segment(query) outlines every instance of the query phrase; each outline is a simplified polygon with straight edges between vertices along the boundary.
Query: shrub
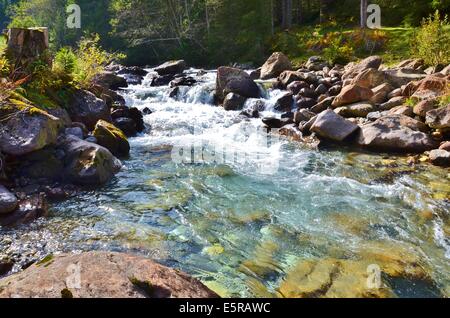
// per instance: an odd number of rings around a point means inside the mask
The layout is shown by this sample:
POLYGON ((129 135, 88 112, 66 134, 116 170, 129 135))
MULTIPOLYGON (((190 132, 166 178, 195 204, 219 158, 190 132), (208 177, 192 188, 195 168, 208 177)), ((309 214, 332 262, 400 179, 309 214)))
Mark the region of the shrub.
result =
POLYGON ((345 42, 342 35, 333 35, 327 43, 327 46, 323 49, 322 54, 325 59, 331 64, 336 64, 334 63, 342 64, 346 64, 351 60, 354 55, 354 50, 349 44, 345 42))
POLYGON ((71 48, 67 48, 66 47, 62 48, 56 53, 55 58, 53 64, 53 70, 57 73, 64 73, 68 75, 72 75, 75 69, 76 65, 77 58, 75 54, 71 48))
POLYGON ((10 68, 9 60, 7 58, 5 53, 6 53, 6 38, 0 35, 0 77, 5 77, 9 74, 10 68))
POLYGON ((76 55, 76 60, 73 77, 75 84, 83 88, 88 88, 90 87, 95 76, 104 71, 106 65, 115 60, 119 60, 125 57, 123 54, 113 53, 109 53, 102 49, 99 44, 100 38, 98 34, 95 34, 90 37, 83 37, 78 44, 78 48, 75 53, 76 55))
POLYGON ((450 24, 446 15, 442 20, 438 11, 436 11, 434 15, 430 15, 427 19, 424 19, 416 37, 416 52, 417 56, 423 59, 427 65, 431 65, 446 64, 450 63, 450 24))

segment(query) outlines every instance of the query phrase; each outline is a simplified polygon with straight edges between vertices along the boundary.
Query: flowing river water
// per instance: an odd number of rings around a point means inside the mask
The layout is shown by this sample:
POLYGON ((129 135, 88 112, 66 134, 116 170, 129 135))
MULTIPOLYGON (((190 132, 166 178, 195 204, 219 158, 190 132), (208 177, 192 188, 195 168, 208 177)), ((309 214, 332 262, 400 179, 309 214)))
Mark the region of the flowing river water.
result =
MULTIPOLYGON (((141 85, 130 86, 124 94, 128 105, 153 111, 144 119, 151 128, 145 133, 130 139, 132 150, 129 159, 123 161, 124 168, 112 182, 97 190, 84 193, 52 207, 51 216, 13 230, 0 230, 7 248, 30 258, 57 252, 92 250, 124 251, 141 254, 193 275, 222 296, 255 297, 278 296, 295 296, 305 264, 315 264, 304 282, 330 280, 332 275, 325 264, 331 260, 344 261, 340 276, 345 278, 332 283, 334 295, 354 296, 352 289, 359 285, 350 279, 352 275, 366 277, 369 264, 379 266, 390 274, 380 278, 399 297, 441 297, 450 295, 450 217, 450 171, 423 163, 412 166, 407 157, 357 152, 351 149, 330 148, 319 151, 293 141, 274 137, 268 142, 257 128, 262 126, 261 119, 247 119, 232 111, 227 112, 213 104, 215 73, 210 71, 198 76, 197 70, 191 69, 190 73, 200 82, 192 87, 181 88, 177 99, 169 98, 170 87, 150 87, 149 75, 141 85), (205 152, 209 154, 200 160, 188 160, 186 153, 174 152, 173 149, 188 149, 195 144, 207 144, 205 152), (236 154, 233 160, 219 161, 217 155, 222 152, 236 154), (208 150, 215 147, 216 157, 208 150)), ((264 114, 281 115, 271 110, 278 91, 268 91, 264 99, 247 101, 247 105, 258 103, 265 105, 264 114)), ((309 296, 322 296, 316 291, 309 296)))

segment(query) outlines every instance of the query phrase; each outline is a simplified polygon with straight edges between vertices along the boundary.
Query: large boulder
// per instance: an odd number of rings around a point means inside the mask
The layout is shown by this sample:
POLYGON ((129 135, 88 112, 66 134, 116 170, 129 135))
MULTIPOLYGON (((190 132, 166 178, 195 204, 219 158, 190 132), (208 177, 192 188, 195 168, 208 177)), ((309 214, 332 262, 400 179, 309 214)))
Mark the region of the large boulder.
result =
POLYGON ((367 69, 371 68, 375 69, 379 68, 382 62, 382 61, 381 57, 377 56, 371 56, 355 64, 351 65, 347 67, 342 77, 342 79, 351 79, 367 69))
POLYGON ((287 56, 280 52, 274 52, 268 59, 264 64, 261 69, 261 79, 269 79, 278 77, 281 73, 285 71, 292 70, 292 64, 287 56))
POLYGON ((220 102, 224 100, 225 96, 229 93, 235 93, 241 96, 248 98, 260 98, 260 89, 256 84, 245 71, 236 68, 228 67, 220 67, 217 71, 216 90, 216 96, 220 102))
POLYGON ((362 126, 356 142, 361 146, 377 150, 397 152, 405 152, 420 153, 437 147, 436 142, 427 134, 423 132, 426 128, 422 123, 404 115, 390 115, 381 118, 370 124, 362 126))
POLYGON ((426 124, 432 128, 437 129, 445 130, 449 130, 450 128, 450 104, 445 107, 443 107, 429 111, 426 114, 426 124))
POLYGON ((59 141, 59 146, 65 153, 64 165, 65 167, 65 176, 71 181, 77 184, 84 185, 96 185, 105 183, 111 179, 121 168, 121 162, 111 154, 109 150, 99 145, 82 140, 74 136, 64 136, 59 141))
POLYGON ((174 75, 182 73, 187 67, 186 62, 183 60, 177 60, 175 61, 169 61, 159 66, 154 69, 160 76, 169 75, 174 75))
POLYGON ((337 95, 332 104, 333 107, 336 108, 340 106, 346 105, 362 101, 368 101, 372 98, 373 94, 372 90, 368 88, 352 84, 344 87, 338 96, 337 95))
POLYGON ((354 79, 353 77, 352 84, 354 84, 363 87, 369 88, 371 89, 380 85, 384 83, 385 81, 385 76, 383 72, 378 70, 378 69, 373 68, 369 68, 359 73, 354 79))
POLYGON ((120 88, 124 88, 128 87, 128 84, 125 78, 117 75, 113 72, 108 71, 104 71, 99 74, 98 74, 94 77, 93 82, 95 84, 111 90, 116 90, 120 88))
POLYGON ((18 201, 15 195, 13 194, 9 191, 4 186, 0 184, 0 215, 8 214, 16 209, 18 205, 18 201))
POLYGON ((418 82, 417 83, 410 93, 414 93, 411 96, 416 99, 422 100, 431 98, 435 98, 440 96, 444 94, 447 88, 449 87, 450 83, 446 78, 442 78, 431 75, 418 82))
POLYGON ((129 155, 130 147, 129 143, 124 133, 118 128, 112 124, 107 122, 103 120, 99 120, 97 123, 93 132, 93 136, 97 139, 97 143, 102 146, 108 149, 114 155, 120 157, 124 157, 129 155))
POLYGON ((388 83, 389 83, 394 87, 399 88, 413 81, 421 80, 427 76, 425 73, 412 69, 398 68, 400 69, 393 69, 385 70, 384 73, 386 79, 388 83))
POLYGON ((333 140, 338 141, 342 141, 348 137, 353 133, 358 130, 358 125, 355 124, 345 119, 337 114, 332 110, 329 109, 319 114, 316 119, 310 130, 315 133, 319 136, 324 138, 333 140))
POLYGON ((73 121, 80 122, 86 125, 89 130, 93 130, 98 120, 104 120, 110 122, 112 121, 109 109, 107 105, 103 100, 98 98, 92 93, 87 91, 82 90, 78 90, 73 93, 69 102, 68 107, 69 112, 73 121))
POLYGON ((24 155, 43 148, 56 142, 59 131, 63 126, 62 121, 58 118, 51 115, 46 112, 36 108, 31 107, 22 109, 14 109, 6 113, 0 109, 0 117, 7 118, 2 121, 0 125, 0 151, 6 154, 18 156, 24 155))
POLYGON ((217 298, 218 296, 197 280, 179 271, 163 266, 143 257, 119 253, 95 251, 75 254, 49 255, 40 262, 34 264, 22 272, 0 280, 0 298, 10 298, 14 297, 29 298, 217 298))

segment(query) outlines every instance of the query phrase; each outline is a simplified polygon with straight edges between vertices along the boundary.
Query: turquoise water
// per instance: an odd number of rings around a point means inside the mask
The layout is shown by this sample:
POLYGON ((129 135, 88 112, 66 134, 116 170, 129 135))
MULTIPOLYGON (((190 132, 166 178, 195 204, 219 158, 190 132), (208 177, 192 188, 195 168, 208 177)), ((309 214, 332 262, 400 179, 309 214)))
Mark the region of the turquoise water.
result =
MULTIPOLYGON (((290 282, 294 267, 309 261, 322 263, 327 260, 356 261, 358 270, 374 262, 384 269, 401 263, 403 267, 419 266, 428 276, 401 273, 397 275, 383 275, 383 282, 399 297, 423 296, 438 297, 450 294, 449 198, 450 194, 449 171, 426 164, 412 165, 407 158, 353 152, 349 149, 332 148, 319 151, 285 139, 273 137, 268 144, 258 127, 262 126, 259 119, 245 120, 236 112, 228 112, 211 105, 215 74, 209 73, 199 78, 203 82, 181 92, 177 101, 168 97, 169 88, 151 88, 146 81, 141 86, 131 87, 126 93, 127 104, 141 108, 148 107, 154 112, 144 119, 153 128, 145 134, 131 139, 132 151, 129 159, 124 161, 124 168, 111 183, 98 190, 86 193, 54 206, 50 217, 10 233, 13 248, 32 256, 41 253, 98 249, 133 252, 151 257, 167 265, 181 269, 196 277, 223 296, 258 297, 287 295, 282 282, 290 282), (173 148, 188 148, 194 144, 208 145, 204 151, 211 156, 211 149, 236 154, 237 160, 220 161, 211 159, 189 161, 185 154, 183 163, 175 160, 173 148), (373 250, 382 255, 396 254, 398 258, 373 256, 373 250)), ((273 99, 279 92, 268 92, 264 100, 266 112, 271 113, 273 99)), ((352 284, 335 288, 344 295, 352 295, 352 284)))

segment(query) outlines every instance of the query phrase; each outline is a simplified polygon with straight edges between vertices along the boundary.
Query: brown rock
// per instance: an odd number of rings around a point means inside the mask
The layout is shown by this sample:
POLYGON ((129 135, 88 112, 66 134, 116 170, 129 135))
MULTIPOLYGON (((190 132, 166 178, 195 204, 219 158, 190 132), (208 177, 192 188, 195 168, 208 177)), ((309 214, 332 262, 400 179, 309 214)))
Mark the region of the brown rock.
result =
POLYGON ((347 68, 345 72, 342 77, 344 80, 353 78, 359 74, 367 69, 371 68, 378 69, 382 63, 382 59, 378 56, 371 56, 356 64, 350 64, 347 68))
POLYGON ((429 111, 426 114, 426 124, 435 129, 447 130, 450 129, 450 104, 445 107, 443 107, 429 111))
POLYGON ((393 88, 390 84, 386 83, 384 83, 380 85, 372 89, 372 90, 374 94, 371 99, 371 102, 375 104, 379 104, 384 103, 387 99, 390 92, 392 92, 393 88))
POLYGON ((436 149, 438 150, 434 150, 430 151, 429 157, 432 164, 439 166, 448 167, 450 167, 450 152, 442 149, 436 149))
POLYGON ((181 272, 163 266, 143 257, 111 252, 88 252, 80 254, 69 254, 50 256, 28 268, 23 272, 0 280, 0 298, 20 297, 25 298, 214 298, 219 297, 197 280, 181 272))
POLYGON ((216 90, 216 94, 219 101, 223 101, 225 97, 229 93, 235 93, 244 97, 251 98, 256 98, 260 97, 260 92, 259 88, 256 84, 245 71, 236 68, 226 67, 220 67, 217 71, 216 90))
POLYGON ((415 114, 421 117, 425 117, 427 112, 434 109, 437 105, 436 99, 427 99, 422 101, 421 101, 417 104, 414 106, 413 110, 414 114, 415 114))
POLYGON ((283 71, 278 78, 278 80, 285 89, 289 84, 290 84, 296 81, 298 81, 302 80, 302 78, 299 74, 298 72, 294 71, 283 71))
POLYGON ((283 72, 288 70, 292 70, 292 65, 287 56, 280 52, 274 52, 269 58, 262 67, 261 72, 261 79, 266 79, 275 78, 279 76, 283 72))
POLYGON ((381 118, 370 124, 362 126, 357 141, 357 143, 361 146, 379 150, 397 152, 415 152, 419 153, 436 148, 436 142, 427 134, 423 132, 426 128, 422 123, 404 115, 390 115, 381 118))
POLYGON ((348 85, 343 88, 341 92, 334 100, 332 104, 334 108, 345 105, 362 101, 368 101, 372 98, 373 94, 372 90, 368 88, 362 87, 355 85, 348 85))
POLYGON ((48 206, 47 201, 44 194, 37 194, 19 201, 18 208, 14 212, 0 217, 0 226, 14 226, 31 222, 38 218, 48 216, 48 206))
POLYGON ((439 149, 443 150, 450 151, 450 141, 445 141, 447 142, 443 142, 440 146, 439 149))
POLYGON ((339 115, 345 118, 360 117, 365 117, 371 112, 375 111, 375 107, 372 104, 368 103, 354 103, 356 104, 352 104, 336 108, 334 111, 339 115))
POLYGON ((426 77, 427 75, 414 69, 411 69, 401 68, 399 69, 393 69, 384 71, 387 82, 388 82, 394 87, 398 88, 404 85, 406 85, 412 81, 420 80, 426 77))
POLYGON ((380 110, 389 110, 395 107, 403 105, 406 101, 406 97, 402 96, 397 96, 399 97, 394 97, 379 106, 380 110))
POLYGON ((354 124, 335 113, 333 110, 327 110, 321 113, 320 113, 312 126, 310 130, 315 133, 319 136, 329 139, 337 141, 342 141, 353 133, 359 128, 358 125, 354 124))
POLYGON ((373 68, 369 68, 360 73, 352 80, 352 84, 371 89, 380 85, 384 83, 385 81, 385 77, 383 72, 373 68))
POLYGON ((396 106, 388 111, 388 114, 391 115, 404 115, 409 117, 413 117, 414 116, 413 109, 409 106, 396 106))

